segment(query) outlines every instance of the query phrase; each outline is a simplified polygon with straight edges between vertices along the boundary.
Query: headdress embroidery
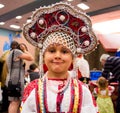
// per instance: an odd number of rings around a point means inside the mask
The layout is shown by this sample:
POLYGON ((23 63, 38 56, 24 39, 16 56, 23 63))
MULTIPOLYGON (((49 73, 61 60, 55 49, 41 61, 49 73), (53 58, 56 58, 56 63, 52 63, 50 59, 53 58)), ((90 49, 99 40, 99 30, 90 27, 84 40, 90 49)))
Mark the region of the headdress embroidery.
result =
POLYGON ((41 7, 35 11, 33 15, 32 16, 32 22, 31 22, 27 24, 23 27, 23 33, 26 39, 32 44, 37 47, 41 48, 43 47, 43 43, 46 38, 50 33, 58 31, 63 31, 68 34, 72 37, 76 47, 76 53, 81 54, 85 54, 90 52, 95 48, 97 44, 97 40, 95 35, 92 30, 92 26, 90 18, 84 13, 80 11, 76 10, 69 4, 60 2, 50 6, 46 7, 41 7))

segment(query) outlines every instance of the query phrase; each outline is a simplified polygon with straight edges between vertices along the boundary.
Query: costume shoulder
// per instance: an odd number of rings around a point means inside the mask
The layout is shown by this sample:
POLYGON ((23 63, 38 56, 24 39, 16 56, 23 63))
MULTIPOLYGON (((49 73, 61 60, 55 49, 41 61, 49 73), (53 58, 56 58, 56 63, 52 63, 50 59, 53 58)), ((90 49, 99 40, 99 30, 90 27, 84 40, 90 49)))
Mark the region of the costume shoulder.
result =
POLYGON ((37 90, 38 86, 38 79, 34 79, 36 80, 31 81, 26 87, 24 90, 23 99, 22 97, 22 102, 25 102, 28 97, 33 89, 36 88, 37 90))

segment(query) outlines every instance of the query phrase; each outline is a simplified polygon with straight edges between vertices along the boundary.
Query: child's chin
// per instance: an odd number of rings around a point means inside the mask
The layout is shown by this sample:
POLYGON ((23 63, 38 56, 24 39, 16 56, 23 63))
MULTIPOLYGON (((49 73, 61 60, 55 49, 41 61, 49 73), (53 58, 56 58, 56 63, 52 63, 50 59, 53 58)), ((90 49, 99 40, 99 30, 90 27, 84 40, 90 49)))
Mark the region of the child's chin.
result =
POLYGON ((62 73, 62 70, 61 70, 57 68, 53 71, 56 73, 62 73))

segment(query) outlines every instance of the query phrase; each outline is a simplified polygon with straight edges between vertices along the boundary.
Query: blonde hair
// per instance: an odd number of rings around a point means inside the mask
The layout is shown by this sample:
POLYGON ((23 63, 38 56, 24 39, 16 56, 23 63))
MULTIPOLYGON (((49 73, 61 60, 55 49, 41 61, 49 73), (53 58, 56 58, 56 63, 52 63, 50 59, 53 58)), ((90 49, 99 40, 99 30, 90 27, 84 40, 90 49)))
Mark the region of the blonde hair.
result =
POLYGON ((106 78, 102 77, 99 77, 98 82, 97 80, 98 86, 100 89, 104 89, 108 86, 108 82, 106 78))

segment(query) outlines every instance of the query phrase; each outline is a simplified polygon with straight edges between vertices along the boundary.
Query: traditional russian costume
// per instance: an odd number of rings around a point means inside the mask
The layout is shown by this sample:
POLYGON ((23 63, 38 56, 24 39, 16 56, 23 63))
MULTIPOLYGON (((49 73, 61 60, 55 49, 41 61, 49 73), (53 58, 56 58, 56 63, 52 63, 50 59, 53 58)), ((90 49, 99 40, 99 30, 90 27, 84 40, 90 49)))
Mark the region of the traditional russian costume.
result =
POLYGON ((23 98, 21 106, 21 113, 59 113, 88 113, 88 111, 91 113, 96 113, 95 107, 93 104, 93 102, 91 94, 87 87, 82 84, 79 80, 75 79, 74 79, 70 77, 66 80, 67 79, 46 79, 46 77, 43 77, 43 79, 39 79, 32 82, 25 88, 25 92, 23 98))
MULTIPOLYGON (((56 44, 60 44, 66 47, 72 53, 74 60, 75 58, 76 59, 79 54, 85 54, 89 53, 93 50, 94 50, 97 45, 97 39, 93 31, 92 30, 92 26, 90 18, 84 13, 80 11, 76 10, 70 4, 61 2, 49 6, 47 7, 41 7, 34 12, 31 18, 31 22, 24 25, 23 30, 23 34, 26 39, 32 44, 40 49, 39 54, 39 59, 40 77, 41 79, 36 80, 30 83, 25 89, 23 98, 21 106, 21 113, 88 113, 88 112, 92 113, 96 113, 91 94, 88 88, 82 84, 81 83, 78 79, 73 79, 73 77, 69 76, 68 76, 66 80, 55 79, 47 78, 45 71, 43 68, 43 57, 46 50, 49 45, 56 44)), ((75 64, 75 60, 73 62, 73 69, 75 73, 77 69, 77 68, 75 64)), ((76 73, 75 78, 77 78, 77 74, 76 73)))

